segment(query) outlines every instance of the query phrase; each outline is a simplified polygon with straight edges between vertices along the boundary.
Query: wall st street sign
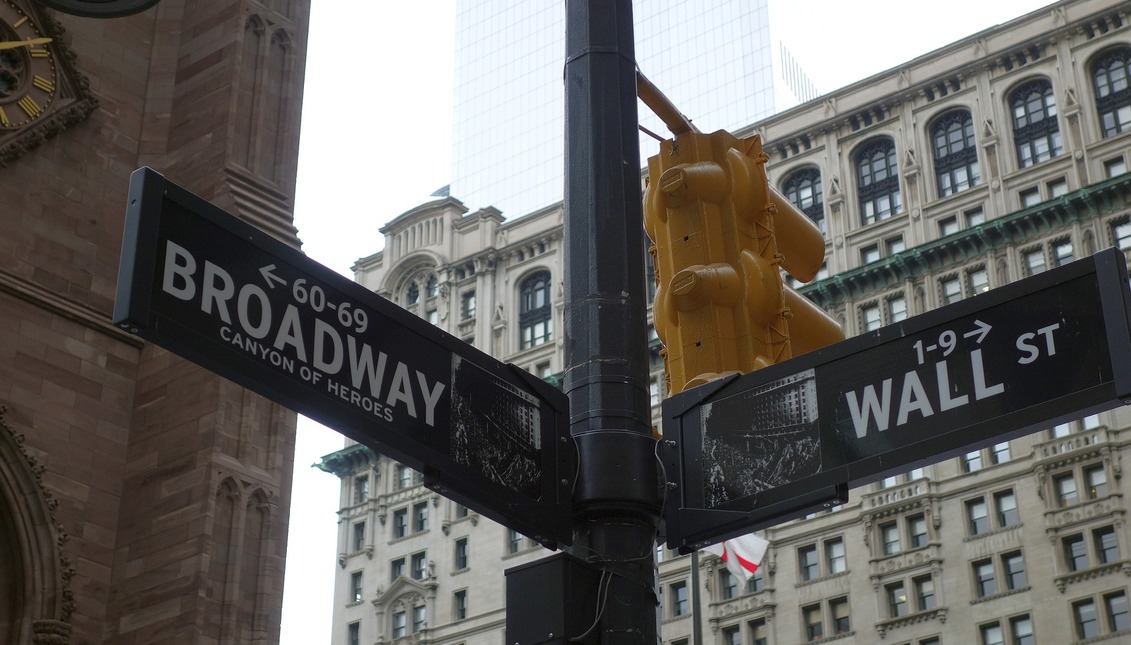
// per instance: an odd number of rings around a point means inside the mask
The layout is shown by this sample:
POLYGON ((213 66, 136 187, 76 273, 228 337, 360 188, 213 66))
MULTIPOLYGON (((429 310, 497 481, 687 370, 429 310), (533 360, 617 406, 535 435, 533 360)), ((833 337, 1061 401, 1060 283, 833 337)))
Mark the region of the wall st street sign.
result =
POLYGON ((549 546, 571 543, 571 492, 577 461, 568 434, 566 395, 515 366, 504 364, 310 259, 290 247, 172 183, 151 169, 141 168, 132 175, 114 319, 114 323, 424 473, 426 485, 549 546))
POLYGON ((668 545, 687 549, 793 518, 844 498, 848 488, 1121 404, 1131 398, 1131 303, 1124 255, 1110 248, 1087 258, 759 371, 710 383, 665 400, 663 458, 673 488, 665 505, 668 545))

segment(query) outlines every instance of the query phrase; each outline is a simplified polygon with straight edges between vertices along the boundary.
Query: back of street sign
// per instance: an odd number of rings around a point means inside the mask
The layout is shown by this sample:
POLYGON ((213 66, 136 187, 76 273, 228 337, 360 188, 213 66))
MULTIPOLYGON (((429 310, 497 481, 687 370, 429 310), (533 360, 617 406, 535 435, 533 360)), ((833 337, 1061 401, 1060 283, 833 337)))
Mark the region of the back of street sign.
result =
POLYGON ((571 493, 577 457, 568 436, 566 395, 515 366, 504 364, 310 259, 303 254, 172 183, 151 169, 141 168, 132 175, 114 318, 114 323, 424 473, 425 485, 549 546, 571 543, 571 493))
POLYGON ((846 499, 846 489, 1127 402, 1131 395, 1131 304, 1125 256, 1114 248, 1093 256, 749 374, 715 381, 665 400, 662 454, 671 487, 665 513, 668 546, 687 550, 781 522, 846 499))

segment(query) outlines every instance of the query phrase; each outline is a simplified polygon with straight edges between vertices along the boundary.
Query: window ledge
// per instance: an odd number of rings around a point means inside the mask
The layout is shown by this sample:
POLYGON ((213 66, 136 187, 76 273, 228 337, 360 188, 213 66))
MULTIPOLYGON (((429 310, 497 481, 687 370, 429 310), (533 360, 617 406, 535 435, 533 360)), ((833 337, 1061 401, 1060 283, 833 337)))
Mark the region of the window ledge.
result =
POLYGON ((1097 636, 1083 640, 1075 641, 1075 645, 1085 645, 1105 641, 1119 639, 1123 642, 1122 638, 1131 635, 1131 629, 1127 629, 1097 636))
POLYGON ((1029 591, 1031 590, 1031 586, 1027 585, 1027 586, 1012 590, 1009 590, 977 598, 970 601, 971 605, 979 604, 992 601, 997 599, 1014 595, 1029 591))
POLYGON ((1061 593, 1064 593, 1068 585, 1109 575, 1121 572, 1126 576, 1131 577, 1131 560, 1122 560, 1104 564, 1054 578, 1054 582, 1061 593))
POLYGON ((795 584, 795 588, 798 588, 824 582, 838 578, 848 576, 851 571, 846 569, 845 571, 818 577, 800 582, 795 584))
POLYGON ((929 610, 917 612, 903 616, 877 622, 875 626, 881 638, 884 638, 889 631, 906 626, 928 621, 933 620, 937 620, 941 623, 945 623, 948 615, 948 607, 937 607, 929 610))
POLYGON ((963 538, 963 542, 968 542, 980 540, 987 537, 1001 534, 1018 529, 1024 525, 1023 521, 1009 526, 993 529, 979 533, 975 535, 969 535, 963 538))
POLYGON ((855 636, 855 630, 848 630, 850 631, 843 632, 820 638, 806 641, 807 645, 820 644, 831 642, 842 639, 855 636))

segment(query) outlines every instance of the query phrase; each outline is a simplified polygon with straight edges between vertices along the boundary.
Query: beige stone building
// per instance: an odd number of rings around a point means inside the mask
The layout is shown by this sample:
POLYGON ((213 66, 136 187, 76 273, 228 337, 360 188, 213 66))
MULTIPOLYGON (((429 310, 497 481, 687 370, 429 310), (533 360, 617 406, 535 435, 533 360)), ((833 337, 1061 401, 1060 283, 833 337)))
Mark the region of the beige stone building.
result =
MULTIPOLYGON (((1113 246, 1131 252, 1131 10, 1114 0, 1065 0, 945 47, 750 126, 765 139, 772 183, 821 225, 827 238, 827 269, 802 291, 840 320, 848 336, 860 334, 1113 246)), ((759 575, 748 585, 737 584, 712 556, 701 558, 700 593, 691 593, 691 558, 657 549, 663 642, 691 643, 695 613, 703 623, 704 642, 721 645, 820 642, 916 644, 1124 642, 1131 639, 1131 534, 1127 522, 1121 457, 1131 450, 1131 413, 1120 407, 854 489, 845 505, 764 531, 771 544, 759 575)), ((545 555, 529 541, 424 489, 414 474, 358 445, 325 457, 323 467, 343 479, 333 643, 383 643, 407 638, 428 643, 499 643, 504 629, 503 569, 545 555)), ((562 213, 560 205, 509 219, 491 208, 469 213, 458 200, 445 197, 402 214, 382 228, 385 250, 356 262, 356 280, 493 355, 551 380, 562 371, 562 213)), ((662 367, 653 335, 653 405, 664 397, 662 367)))
POLYGON ((0 643, 273 643, 279 636, 296 415, 111 325, 130 172, 144 165, 297 246, 292 214, 309 7, 307 0, 164 0, 137 15, 108 19, 84 18, 51 11, 30 0, 0 2, 0 42, 32 41, 0 49, 0 643))

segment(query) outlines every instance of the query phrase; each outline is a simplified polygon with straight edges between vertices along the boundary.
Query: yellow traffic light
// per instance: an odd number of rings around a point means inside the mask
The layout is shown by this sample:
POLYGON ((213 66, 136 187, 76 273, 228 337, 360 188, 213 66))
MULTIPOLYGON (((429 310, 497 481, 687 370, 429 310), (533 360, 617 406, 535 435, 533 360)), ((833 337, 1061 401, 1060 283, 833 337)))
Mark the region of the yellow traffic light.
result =
POLYGON ((816 224, 768 185, 760 136, 739 139, 724 130, 709 134, 687 132, 661 144, 661 154, 648 159, 649 172, 644 198, 644 221, 650 239, 657 284, 654 306, 655 329, 663 344, 668 392, 678 392, 730 373, 745 373, 843 339, 839 326, 821 309, 781 283, 781 269, 804 282, 814 278, 824 259, 824 239, 816 224))

